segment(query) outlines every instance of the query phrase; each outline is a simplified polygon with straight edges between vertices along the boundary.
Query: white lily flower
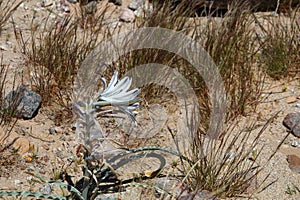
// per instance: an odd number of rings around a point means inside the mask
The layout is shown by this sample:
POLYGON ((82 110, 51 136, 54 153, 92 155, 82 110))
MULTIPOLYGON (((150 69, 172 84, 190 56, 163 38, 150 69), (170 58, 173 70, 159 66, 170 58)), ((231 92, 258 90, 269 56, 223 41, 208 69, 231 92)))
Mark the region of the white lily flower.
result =
POLYGON ((124 77, 123 79, 119 80, 117 79, 118 75, 118 71, 115 71, 113 76, 110 82, 107 87, 106 79, 102 78, 104 84, 104 88, 102 92, 98 96, 96 101, 91 99, 89 102, 81 101, 72 104, 74 113, 78 116, 76 124, 76 132, 78 140, 78 143, 83 144, 88 151, 91 159, 100 159, 110 155, 118 151, 110 142, 104 134, 99 123, 97 119, 98 107, 110 106, 119 108, 115 111, 125 113, 133 121, 137 124, 134 116, 137 112, 139 105, 139 98, 136 96, 141 92, 138 88, 128 91, 132 83, 132 79, 128 77, 124 77))
POLYGON ((103 90, 97 98, 97 102, 92 103, 95 107, 100 106, 108 106, 108 105, 112 106, 117 107, 120 112, 124 113, 130 117, 135 123, 137 123, 135 119, 134 114, 136 114, 139 106, 139 101, 140 99, 136 97, 140 93, 140 89, 137 88, 129 91, 127 90, 131 87, 132 80, 131 78, 127 76, 120 80, 117 79, 118 75, 118 71, 116 69, 112 78, 107 87, 107 85, 106 78, 102 78, 103 84, 104 84, 104 88, 103 90))
POLYGON ((99 102, 103 101, 108 102, 112 105, 130 105, 136 102, 138 102, 137 96, 140 92, 140 89, 137 88, 129 91, 127 90, 131 87, 132 79, 128 77, 127 76, 120 80, 117 79, 118 75, 118 71, 116 69, 114 73, 114 74, 108 86, 107 87, 106 79, 102 77, 102 80, 104 84, 104 89, 102 93, 98 96, 98 100, 99 102))

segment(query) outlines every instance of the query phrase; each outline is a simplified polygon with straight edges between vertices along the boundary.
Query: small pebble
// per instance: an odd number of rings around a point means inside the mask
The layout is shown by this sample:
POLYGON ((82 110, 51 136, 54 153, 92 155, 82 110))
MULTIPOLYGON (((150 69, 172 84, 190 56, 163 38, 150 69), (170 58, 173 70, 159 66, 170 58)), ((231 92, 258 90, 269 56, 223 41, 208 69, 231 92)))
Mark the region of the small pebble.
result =
POLYGON ((134 12, 136 10, 145 4, 145 0, 132 0, 132 1, 128 6, 128 8, 132 9, 134 12))
POLYGON ((15 185, 19 185, 22 184, 22 181, 18 180, 16 180, 14 181, 15 185))
POLYGON ((145 10, 141 7, 140 7, 134 11, 135 16, 138 17, 144 17, 145 15, 145 10))
MULTIPOLYGON (((33 11, 38 12, 42 9, 35 7, 34 8, 33 6, 33 11)), ((35 16, 34 17, 35 19, 35 16)))
POLYGON ((60 127, 55 127, 54 129, 56 133, 62 133, 63 131, 64 130, 60 127))
POLYGON ((130 9, 126 8, 122 8, 124 9, 121 9, 119 17, 120 20, 126 22, 133 22, 135 20, 135 16, 134 12, 130 9))
POLYGON ((70 3, 77 3, 77 0, 66 0, 70 3))
POLYGON ((27 176, 26 179, 28 181, 32 181, 33 177, 31 176, 27 176))
POLYGON ((48 183, 45 184, 45 185, 39 188, 39 191, 42 193, 48 194, 52 192, 52 185, 48 183))
POLYGON ((300 138, 300 112, 295 112, 287 114, 283 121, 283 125, 290 131, 291 131, 292 134, 297 137, 300 138))
POLYGON ((63 9, 64 12, 69 13, 70 13, 70 8, 66 6, 64 6, 63 9))
POLYGON ((296 108, 300 108, 300 104, 296 104, 295 106, 296 108))
POLYGON ((8 51, 6 50, 8 50, 4 45, 0 45, 0 50, 8 51))
POLYGON ((56 130, 52 128, 49 128, 49 132, 52 136, 53 135, 56 133, 56 130))
POLYGON ((289 164, 290 169, 294 172, 296 173, 300 173, 300 158, 298 156, 294 155, 288 155, 287 158, 287 160, 289 164))
POLYGON ((291 146, 293 147, 297 147, 298 146, 298 142, 294 140, 291 142, 291 146))
POLYGON ((294 94, 295 93, 295 89, 291 89, 291 93, 294 94))

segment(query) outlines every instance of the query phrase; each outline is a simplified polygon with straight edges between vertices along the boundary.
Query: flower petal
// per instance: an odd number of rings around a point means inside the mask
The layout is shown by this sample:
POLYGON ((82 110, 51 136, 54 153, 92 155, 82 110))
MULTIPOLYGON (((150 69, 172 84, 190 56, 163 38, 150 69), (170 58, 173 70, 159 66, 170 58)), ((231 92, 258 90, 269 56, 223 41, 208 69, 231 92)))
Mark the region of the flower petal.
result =
POLYGON ((109 84, 105 90, 106 91, 103 91, 102 95, 103 95, 112 91, 113 91, 114 87, 117 82, 118 72, 116 69, 114 72, 114 74, 110 82, 109 83, 109 84))

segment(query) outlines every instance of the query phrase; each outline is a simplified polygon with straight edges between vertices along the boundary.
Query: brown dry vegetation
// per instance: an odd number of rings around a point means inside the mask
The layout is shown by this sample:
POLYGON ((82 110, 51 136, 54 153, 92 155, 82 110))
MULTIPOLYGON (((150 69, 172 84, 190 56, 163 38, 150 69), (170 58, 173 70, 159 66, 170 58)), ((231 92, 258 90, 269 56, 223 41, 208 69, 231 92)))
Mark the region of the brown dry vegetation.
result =
MULTIPOLYGON (((154 3, 154 9, 149 15, 139 18, 132 24, 123 23, 119 26, 113 28, 104 22, 115 17, 118 9, 105 1, 98 3, 99 11, 95 13, 85 13, 83 5, 72 6, 71 13, 78 14, 51 18, 51 12, 45 11, 43 15, 35 12, 31 15, 29 28, 27 29, 20 25, 14 12, 19 5, 19 1, 0 1, 0 28, 1 39, 14 32, 16 48, 14 53, 21 55, 22 70, 21 79, 12 69, 9 60, 1 58, 0 79, 0 102, 3 102, 8 85, 15 85, 7 82, 8 73, 19 84, 26 84, 43 97, 43 104, 40 113, 35 120, 16 122, 11 119, 11 108, 7 111, 2 108, 1 123, 4 134, 0 135, 0 177, 10 177, 14 170, 27 167, 31 164, 42 170, 37 174, 47 174, 49 179, 64 181, 71 184, 69 175, 77 177, 73 186, 82 189, 80 182, 82 175, 80 167, 84 166, 92 171, 96 165, 84 161, 86 155, 82 156, 81 151, 86 153, 86 149, 75 148, 75 136, 70 128, 74 120, 71 116, 72 89, 75 77, 82 63, 99 43, 124 30, 145 27, 159 27, 171 29, 188 35, 206 50, 214 60, 223 79, 227 97, 225 127, 217 133, 221 138, 207 141, 206 133, 209 127, 211 108, 209 93, 204 81, 192 65, 182 58, 169 52, 155 49, 137 50, 123 56, 117 61, 111 64, 103 74, 107 78, 111 77, 113 69, 117 69, 121 75, 138 65, 149 63, 158 63, 171 66, 186 78, 197 96, 201 118, 197 134, 189 149, 189 153, 171 161, 170 165, 159 176, 176 177, 189 186, 194 193, 205 190, 210 192, 209 196, 216 196, 220 198, 253 197, 268 184, 268 177, 272 175, 268 168, 277 151, 285 141, 285 134, 279 135, 268 154, 264 156, 264 135, 268 126, 278 119, 279 114, 273 110, 272 115, 264 116, 263 124, 259 123, 263 102, 267 98, 262 96, 267 88, 266 83, 296 81, 296 90, 299 90, 300 51, 300 16, 298 8, 290 11, 288 16, 283 15, 275 16, 269 13, 256 13, 242 5, 238 7, 232 6, 222 18, 209 16, 205 17, 186 17, 194 14, 194 7, 188 6, 184 0, 175 7, 168 1, 158 4, 154 3), (42 126, 36 129, 45 131, 44 120, 52 126, 56 124, 64 128, 63 132, 56 135, 48 135, 47 139, 38 136, 41 146, 47 141, 57 140, 56 144, 50 141, 47 151, 57 151, 61 147, 67 156, 73 156, 70 162, 66 156, 62 159, 40 153, 37 148, 31 150, 31 154, 26 157, 17 155, 12 141, 7 139, 12 131, 24 133, 29 126, 42 126), (248 188, 252 183, 258 181, 253 190, 248 188), (232 160, 228 157, 234 152, 232 160), (245 120, 250 123, 241 125, 245 120), (263 178, 259 177, 263 172, 263 178)), ((128 133, 120 131, 114 120, 105 121, 105 128, 118 131, 121 136, 114 139, 124 147, 137 148, 150 145, 157 145, 156 153, 165 145, 161 140, 167 140, 167 146, 176 146, 176 132, 166 122, 157 135, 162 138, 143 138, 141 142, 137 137, 128 142, 128 133)), ((160 104, 165 106, 169 115, 168 120, 174 123, 179 110, 173 102, 177 100, 168 89, 152 84, 141 88, 141 110, 147 110, 150 104, 160 104)), ((123 169, 121 176, 123 183, 113 179, 113 191, 124 197, 133 196, 143 198, 155 199, 152 182, 143 181, 141 177, 127 177, 126 171, 135 171, 135 167, 123 169), (129 186, 128 193, 122 194, 120 185, 128 186, 131 181, 133 186, 142 186, 146 189, 137 192, 129 186)), ((35 177, 29 187, 32 192, 37 191, 37 183, 42 181, 35 177)), ((88 183, 93 184, 94 177, 83 168, 84 175, 90 177, 88 183)), ((198 118, 191 112, 187 120, 194 122, 192 117, 198 118)), ((8 185, 4 190, 17 189, 8 185)), ((30 137, 34 135, 32 131, 24 135, 30 137)), ((159 179, 154 175, 149 175, 152 180, 159 179)), ((103 187, 103 193, 108 193, 109 189, 103 187)), ((56 189, 55 194, 62 195, 60 190, 56 189)), ((286 194, 282 194, 282 198, 291 197, 286 194)), ((95 197, 96 192, 92 191, 90 195, 95 197)), ((68 195, 66 188, 63 195, 68 195)), ((146 166, 150 161, 144 160, 146 166)), ((31 175, 37 172, 28 171, 31 175)), ((297 194, 298 185, 294 189, 297 194)), ((176 150, 184 152, 181 148, 176 150)))

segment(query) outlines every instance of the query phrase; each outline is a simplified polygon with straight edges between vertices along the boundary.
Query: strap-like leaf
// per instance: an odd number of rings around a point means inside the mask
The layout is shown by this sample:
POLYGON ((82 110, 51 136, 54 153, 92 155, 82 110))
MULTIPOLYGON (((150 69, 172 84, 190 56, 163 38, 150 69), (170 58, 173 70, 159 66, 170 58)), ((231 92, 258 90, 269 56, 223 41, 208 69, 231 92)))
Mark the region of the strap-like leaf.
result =
POLYGON ((45 194, 38 192, 21 191, 7 191, 3 190, 5 191, 0 191, 0 197, 3 196, 8 196, 19 197, 17 196, 24 197, 31 197, 42 198, 58 200, 66 200, 69 198, 65 197, 52 194, 45 194))

